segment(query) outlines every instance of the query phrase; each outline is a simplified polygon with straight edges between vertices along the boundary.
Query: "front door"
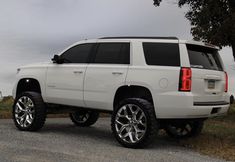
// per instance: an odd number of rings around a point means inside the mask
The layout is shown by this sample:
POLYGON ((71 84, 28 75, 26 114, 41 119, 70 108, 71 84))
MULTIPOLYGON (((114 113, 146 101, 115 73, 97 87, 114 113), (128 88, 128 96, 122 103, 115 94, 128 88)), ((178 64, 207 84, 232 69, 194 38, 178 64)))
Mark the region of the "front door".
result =
POLYGON ((47 72, 46 89, 46 98, 48 103, 53 103, 65 105, 77 106, 82 107, 84 106, 83 93, 84 78, 89 59, 89 57, 93 44, 80 44, 75 46, 74 46, 65 51, 60 57, 64 60, 62 64, 56 64, 56 63, 49 65, 47 72))

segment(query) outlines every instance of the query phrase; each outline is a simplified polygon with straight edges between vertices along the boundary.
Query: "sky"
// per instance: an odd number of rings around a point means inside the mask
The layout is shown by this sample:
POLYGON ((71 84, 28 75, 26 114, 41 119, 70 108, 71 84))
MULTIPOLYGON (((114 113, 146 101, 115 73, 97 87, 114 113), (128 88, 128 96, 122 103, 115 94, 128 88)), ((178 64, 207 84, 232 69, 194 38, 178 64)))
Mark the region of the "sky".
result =
MULTIPOLYGON (((22 1, 16 0, 0 0, 0 87, 0 91, 5 95, 10 95, 13 87, 17 67, 27 64, 39 62, 49 61, 54 54, 57 54, 65 48, 73 43, 84 39, 97 38, 107 36, 176 36, 181 39, 186 39, 191 40, 192 36, 190 33, 190 23, 185 19, 184 15, 188 7, 178 8, 175 0, 165 0, 160 7, 153 7, 153 0, 85 0, 52 0, 48 1, 44 0, 26 0, 22 1)), ((235 67, 231 48, 225 48, 220 52, 223 59, 230 77, 230 81, 231 85, 235 85, 235 67)), ((230 91, 235 92, 235 86, 230 86, 230 91)))

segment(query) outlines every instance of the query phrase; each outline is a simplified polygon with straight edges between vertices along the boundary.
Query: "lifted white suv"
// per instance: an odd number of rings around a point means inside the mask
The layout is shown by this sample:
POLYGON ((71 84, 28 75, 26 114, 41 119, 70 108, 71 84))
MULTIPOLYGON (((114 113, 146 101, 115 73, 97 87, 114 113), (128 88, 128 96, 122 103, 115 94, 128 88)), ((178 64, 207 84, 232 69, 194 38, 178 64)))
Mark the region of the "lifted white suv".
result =
POLYGON ((13 116, 16 127, 21 130, 26 131, 35 131, 43 127, 46 118, 46 114, 52 112, 69 112, 71 120, 78 126, 89 126, 95 123, 99 116, 99 112, 112 112, 112 116, 111 125, 113 133, 119 143, 126 147, 136 148, 145 146, 156 136, 159 129, 165 129, 170 136, 178 138, 189 137, 197 135, 202 129, 203 125, 203 121, 209 117, 226 114, 229 107, 229 95, 227 94, 228 84, 228 79, 216 47, 198 42, 184 41, 174 37, 108 37, 99 39, 81 41, 64 50, 60 55, 55 55, 51 63, 42 63, 30 65, 22 67, 17 70, 17 80, 13 92, 15 99, 15 103, 13 107, 13 116))

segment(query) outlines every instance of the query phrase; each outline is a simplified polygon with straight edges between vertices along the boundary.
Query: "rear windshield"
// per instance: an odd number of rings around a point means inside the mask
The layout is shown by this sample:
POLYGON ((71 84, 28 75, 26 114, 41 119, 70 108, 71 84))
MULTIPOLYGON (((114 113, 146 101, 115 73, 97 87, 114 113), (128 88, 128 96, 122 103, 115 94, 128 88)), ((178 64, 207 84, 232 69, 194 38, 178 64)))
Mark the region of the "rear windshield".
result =
POLYGON ((207 69, 212 70, 216 70, 223 71, 222 65, 220 59, 218 52, 218 50, 201 46, 195 45, 187 45, 188 53, 191 67, 194 68, 207 69))
POLYGON ((143 45, 144 53, 147 65, 151 65, 168 66, 180 66, 180 60, 179 47, 178 43, 154 43, 145 42, 143 45))

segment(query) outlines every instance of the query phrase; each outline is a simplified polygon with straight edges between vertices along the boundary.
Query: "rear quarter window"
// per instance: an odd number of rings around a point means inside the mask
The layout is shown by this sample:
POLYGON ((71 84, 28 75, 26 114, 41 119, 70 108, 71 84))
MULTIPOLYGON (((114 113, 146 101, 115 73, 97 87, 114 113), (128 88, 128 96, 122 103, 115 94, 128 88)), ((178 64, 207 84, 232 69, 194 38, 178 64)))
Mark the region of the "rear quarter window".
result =
POLYGON ((190 64, 192 68, 196 68, 205 69, 214 70, 223 71, 223 69, 220 57, 218 52, 219 51, 215 49, 202 46, 194 45, 189 45, 188 43, 187 47, 189 58, 190 64))
POLYGON ((143 42, 143 47, 145 58, 147 65, 151 65, 166 66, 180 66, 180 60, 179 47, 178 43, 153 43, 145 42, 144 44, 143 42))

